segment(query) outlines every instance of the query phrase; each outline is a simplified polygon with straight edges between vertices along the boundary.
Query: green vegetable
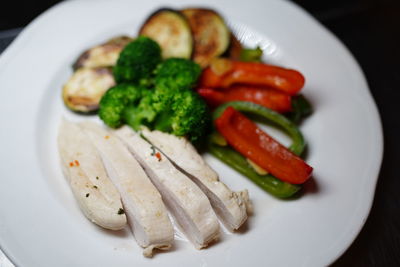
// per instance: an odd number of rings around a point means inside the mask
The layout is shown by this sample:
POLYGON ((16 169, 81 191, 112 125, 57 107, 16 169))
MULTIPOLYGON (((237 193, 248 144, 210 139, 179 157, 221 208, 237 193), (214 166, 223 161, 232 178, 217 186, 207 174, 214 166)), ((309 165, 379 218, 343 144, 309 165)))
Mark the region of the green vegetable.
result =
POLYGON ((258 47, 254 49, 247 48, 243 48, 240 53, 240 58, 239 56, 240 61, 253 62, 261 62, 263 53, 263 50, 259 47, 258 47))
POLYGON ((211 120, 208 108, 203 99, 199 97, 196 93, 190 90, 182 90, 178 93, 175 93, 173 89, 164 93, 164 98, 161 98, 160 101, 154 104, 158 107, 162 106, 164 108, 159 111, 159 115, 154 124, 154 128, 158 130, 171 133, 178 136, 187 136, 191 141, 195 141, 202 137, 207 130, 211 120))
POLYGON ((247 177, 261 188, 266 191, 277 197, 282 198, 287 198, 292 196, 301 189, 301 186, 295 185, 288 183, 282 181, 278 179, 271 175, 261 175, 257 174, 253 168, 249 164, 243 156, 228 146, 220 146, 211 142, 207 142, 207 147, 209 152, 216 157, 239 172, 247 177))
POLYGON ((312 113, 312 107, 311 105, 306 98, 302 95, 298 95, 293 97, 292 98, 292 112, 286 114, 286 118, 287 117, 296 124, 300 124, 301 120, 308 116, 312 113))
MULTIPOLYGON (((264 190, 277 197, 284 198, 292 196, 301 189, 301 186, 284 182, 269 174, 267 175, 258 175, 242 155, 228 146, 221 146, 213 142, 213 138, 209 138, 208 145, 208 151, 216 157, 250 179, 264 190)), ((232 102, 228 102, 220 106, 214 111, 213 116, 214 119, 218 118, 228 106, 232 106, 237 110, 258 115, 276 124, 285 130, 291 137, 293 142, 289 149, 294 153, 300 156, 305 147, 304 139, 298 128, 289 120, 283 116, 267 108, 251 102, 239 101, 234 101, 232 102)))
POLYGON ((113 70, 114 77, 118 84, 128 82, 138 84, 147 85, 151 84, 151 80, 154 70, 161 61, 161 48, 157 43, 148 37, 141 36, 127 45, 125 47, 120 54, 116 64, 113 70))
POLYGON ((200 67, 192 61, 184 59, 171 58, 164 61, 159 65, 154 73, 154 88, 149 88, 136 84, 121 83, 108 90, 100 102, 99 116, 109 127, 116 128, 126 123, 136 130, 139 130, 140 126, 144 125, 151 129, 155 129, 170 133, 179 136, 187 136, 191 141, 195 141, 205 134, 211 121, 211 115, 206 104, 202 98, 192 90, 201 72, 200 67))
POLYGON ((171 133, 178 136, 186 136, 192 141, 198 140, 205 132, 211 120, 209 111, 207 106, 203 99, 196 93, 192 91, 200 75, 201 70, 199 65, 190 60, 178 58, 171 58, 164 61, 156 70, 155 83, 155 89, 153 97, 153 106, 159 114, 154 123, 154 128, 158 130, 171 133))
POLYGON ((158 67, 156 71, 155 84, 156 88, 167 90, 174 90, 189 89, 193 88, 197 81, 201 73, 201 69, 199 65, 194 62, 193 61, 181 58, 170 58, 161 63, 158 67))
POLYGON ((103 96, 100 102, 99 117, 103 120, 105 124, 112 128, 116 128, 121 126, 125 121, 124 116, 125 108, 128 106, 132 106, 137 105, 140 101, 142 97, 144 91, 149 89, 143 88, 135 85, 123 83, 115 86, 107 91, 103 96))

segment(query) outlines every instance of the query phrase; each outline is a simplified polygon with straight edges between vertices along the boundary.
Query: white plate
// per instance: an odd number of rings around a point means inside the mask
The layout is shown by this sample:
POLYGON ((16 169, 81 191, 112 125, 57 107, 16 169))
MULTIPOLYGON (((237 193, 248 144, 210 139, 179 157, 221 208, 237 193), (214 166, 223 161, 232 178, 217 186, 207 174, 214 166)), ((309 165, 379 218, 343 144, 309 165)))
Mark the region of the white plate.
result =
POLYGON ((246 179, 211 157, 206 158, 219 172, 223 181, 236 190, 248 187, 255 206, 255 215, 251 217, 244 232, 232 235, 224 234, 222 240, 208 249, 197 251, 184 241, 176 241, 174 251, 158 254, 152 259, 145 259, 128 230, 115 234, 98 228, 83 217, 76 204, 59 168, 55 141, 59 121, 62 116, 79 118, 66 110, 61 100, 61 87, 71 73, 70 66, 80 52, 111 37, 121 34, 134 35, 147 15, 158 7, 165 6, 165 1, 73 1, 59 4, 33 21, 0 57, 0 121, 2 129, 0 135, 1 182, 0 187, 0 246, 17 266, 230 266, 321 266, 330 264, 345 251, 359 232, 367 217, 373 198, 382 156, 382 131, 378 113, 361 70, 347 49, 331 34, 302 10, 289 2, 272 0, 266 1, 192 1, 175 0, 172 7, 205 5, 218 9, 231 23, 244 30, 246 43, 252 45, 259 43, 266 49, 265 60, 299 70, 308 78, 303 92, 312 103, 315 113, 305 121, 301 128, 309 145, 307 161, 314 167, 314 184, 309 184, 304 195, 293 201, 280 201, 263 192, 246 179))

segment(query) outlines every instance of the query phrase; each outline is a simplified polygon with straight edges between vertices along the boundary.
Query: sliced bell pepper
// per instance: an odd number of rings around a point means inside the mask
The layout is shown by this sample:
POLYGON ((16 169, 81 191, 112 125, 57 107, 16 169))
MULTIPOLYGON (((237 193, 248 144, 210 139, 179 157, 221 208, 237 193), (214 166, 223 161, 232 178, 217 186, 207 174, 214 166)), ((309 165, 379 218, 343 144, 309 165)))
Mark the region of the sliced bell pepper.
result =
POLYGON ((228 146, 221 146, 210 140, 207 143, 207 148, 210 153, 217 158, 234 169, 248 178, 262 189, 278 198, 287 198, 291 197, 301 189, 301 185, 296 185, 284 182, 269 174, 265 175, 260 175, 251 167, 249 165, 245 157, 228 146))
POLYGON ((255 103, 266 107, 276 111, 282 113, 288 112, 292 110, 291 100, 291 96, 283 92, 274 89, 257 87, 253 86, 235 85, 224 91, 219 90, 210 88, 198 88, 197 91, 206 101, 210 107, 215 107, 227 102, 234 101, 247 101, 255 103))
POLYGON ((286 182, 294 184, 301 184, 308 180, 311 174, 313 169, 299 157, 275 140, 262 130, 254 123, 232 107, 228 106, 223 112, 215 121, 216 128, 227 141, 229 145, 244 156, 250 159, 258 165, 279 179, 286 182))
POLYGON ((214 67, 213 63, 208 67, 204 69, 200 78, 199 83, 200 87, 223 88, 227 88, 234 84, 243 84, 261 86, 268 86, 285 92, 290 95, 296 95, 302 88, 304 86, 305 80, 304 76, 298 71, 256 62, 246 62, 227 60, 215 61, 218 68, 214 67))

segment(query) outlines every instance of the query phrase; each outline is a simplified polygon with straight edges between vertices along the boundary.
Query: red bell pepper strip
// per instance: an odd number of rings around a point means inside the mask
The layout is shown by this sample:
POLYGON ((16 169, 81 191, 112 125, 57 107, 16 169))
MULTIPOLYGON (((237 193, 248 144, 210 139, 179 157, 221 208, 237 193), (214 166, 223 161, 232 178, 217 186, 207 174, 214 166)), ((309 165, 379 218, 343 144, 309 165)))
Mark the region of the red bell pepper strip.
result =
POLYGON ((262 88, 253 86, 249 86, 237 85, 238 86, 233 86, 228 89, 224 91, 208 88, 198 88, 197 91, 206 101, 210 107, 216 107, 224 103, 232 101, 246 101, 255 103, 271 109, 276 111, 280 113, 288 112, 292 110, 291 100, 291 96, 283 92, 274 89, 268 88, 262 88))
POLYGON ((262 63, 233 61, 227 60, 225 68, 221 73, 215 72, 212 65, 204 69, 200 78, 199 83, 200 87, 223 88, 227 88, 234 84, 243 84, 261 86, 268 86, 285 92, 290 95, 296 95, 302 88, 304 86, 305 80, 304 76, 298 71, 270 65, 262 63))
POLYGON ((294 184, 301 184, 308 180, 312 172, 313 168, 306 163, 299 157, 290 151, 263 131, 254 123, 232 107, 227 107, 220 117, 215 120, 215 124, 217 129, 220 133, 234 149, 279 179, 286 182, 294 184))

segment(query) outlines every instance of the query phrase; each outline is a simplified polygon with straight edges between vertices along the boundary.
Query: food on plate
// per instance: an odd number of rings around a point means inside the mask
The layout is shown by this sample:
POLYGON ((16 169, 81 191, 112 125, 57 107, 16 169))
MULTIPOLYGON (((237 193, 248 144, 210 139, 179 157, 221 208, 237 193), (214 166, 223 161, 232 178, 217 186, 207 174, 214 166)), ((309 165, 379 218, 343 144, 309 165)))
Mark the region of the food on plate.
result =
POLYGON ((224 183, 220 181, 217 173, 209 166, 191 143, 185 137, 180 137, 155 130, 154 132, 144 128, 141 133, 151 144, 161 150, 162 153, 172 161, 189 177, 193 180, 208 197, 214 210, 224 224, 227 229, 231 231, 237 230, 247 219, 246 207, 251 206, 248 196, 247 190, 236 192, 231 191, 224 183))
POLYGON ((111 69, 104 67, 85 68, 83 67, 75 71, 68 81, 65 84, 63 88, 62 95, 65 105, 74 112, 87 113, 94 112, 98 110, 100 100, 106 91, 110 88, 115 85, 114 78, 111 69))
MULTIPOLYGON (((208 142, 208 149, 212 154, 238 171, 243 174, 266 191, 278 197, 285 198, 290 197, 300 190, 301 186, 291 183, 285 182, 279 177, 272 176, 271 174, 261 175, 257 173, 251 165, 247 162, 246 158, 247 154, 238 152, 226 145, 229 142, 222 142, 217 138, 212 138, 214 132, 208 142)), ((289 134, 293 142, 289 150, 300 157, 305 147, 305 142, 301 133, 298 129, 295 124, 282 115, 269 109, 254 103, 239 101, 224 103, 216 109, 213 114, 213 118, 216 120, 222 116, 227 108, 233 108, 239 111, 245 112, 257 115, 272 122, 280 127, 289 134)), ((242 124, 238 121, 232 120, 233 124, 236 124, 236 130, 221 137, 225 139, 232 137, 240 136, 244 134, 249 141, 256 141, 254 135, 254 131, 250 131, 246 124, 242 124), (239 135, 235 135, 236 131, 240 131, 239 135)), ((254 143, 251 147, 243 146, 243 149, 260 148, 268 147, 272 143, 261 141, 258 145, 254 143)), ((265 135, 261 129, 256 129, 256 134, 265 135)), ((290 178, 297 181, 296 175, 290 178)), ((306 168, 310 173, 313 169, 306 168)), ((270 156, 266 154, 266 159, 270 156)), ((218 134, 224 134, 220 132, 218 134)))
POLYGON ((305 81, 304 76, 298 71, 262 63, 237 61, 226 59, 222 59, 203 70, 198 86, 216 88, 227 88, 234 84, 242 84, 260 86, 268 86, 286 93, 292 96, 297 94, 303 88, 305 81))
MULTIPOLYGON (((200 139, 205 133, 206 128, 209 124, 210 120, 210 114, 207 106, 204 100, 196 93, 192 89, 196 82, 200 74, 201 70, 197 64, 190 60, 179 58, 170 58, 160 62, 157 67, 152 68, 145 66, 148 72, 136 73, 136 78, 130 82, 117 83, 117 85, 109 90, 102 98, 100 104, 99 116, 109 127, 116 128, 126 123, 137 130, 142 124, 152 129, 156 129, 182 136, 184 135, 193 141, 200 139)), ((127 65, 141 67, 140 62, 134 60, 130 61, 127 57, 126 62, 127 65)), ((151 40, 146 37, 142 37, 137 39, 125 48, 126 49, 134 48, 133 44, 142 40, 151 40)), ((153 50, 153 47, 144 47, 140 50, 153 50)), ((159 50, 157 58, 161 55, 159 50)), ((124 54, 125 50, 121 54, 121 58, 124 54)), ((131 52, 136 51, 132 49, 131 52)))
POLYGON ((175 167, 167 157, 156 148, 142 138, 139 133, 135 132, 129 126, 124 126, 114 131, 114 132, 126 145, 144 169, 161 194, 166 205, 185 234, 195 247, 199 249, 205 247, 219 236, 219 223, 207 197, 193 181, 175 167))
POLYGON ((108 129, 90 121, 77 124, 63 122, 60 149, 74 193, 87 217, 101 226, 111 229, 121 229, 128 222, 138 244, 144 248, 143 255, 151 257, 154 249, 168 250, 172 245, 175 231, 166 206, 177 225, 197 249, 206 247, 221 235, 218 218, 229 231, 234 232, 243 226, 252 211, 252 204, 247 190, 235 192, 219 179, 219 175, 211 168, 197 151, 202 148, 248 178, 262 189, 279 198, 289 198, 296 194, 311 177, 313 169, 301 157, 306 142, 296 124, 311 113, 311 105, 301 93, 306 80, 299 71, 263 63, 263 49, 243 46, 217 11, 204 8, 169 9, 161 8, 152 13, 141 26, 137 37, 121 36, 85 51, 74 64, 74 73, 63 89, 64 102, 71 110, 86 113, 96 112, 108 129), (271 123, 283 130, 292 138, 293 144, 287 149, 254 122, 271 123), (95 184, 93 179, 98 167, 101 175, 110 178, 101 184, 95 184), (105 191, 118 199, 111 203, 98 186, 104 184, 105 191), (119 206, 116 214, 104 213, 119 206), (97 203, 90 202, 99 199, 97 203))
POLYGON ((238 60, 248 62, 262 62, 262 60, 263 50, 259 47, 255 47, 257 48, 242 48, 240 51, 239 57, 238 60))
POLYGON ((93 47, 83 52, 78 58, 73 65, 73 69, 76 70, 82 67, 90 68, 105 67, 109 67, 114 66, 118 58, 120 53, 125 46, 126 45, 133 40, 131 37, 125 36, 119 36, 113 38, 102 44, 93 47))
POLYGON ((139 34, 151 38, 157 42, 162 49, 162 57, 165 58, 175 57, 182 58, 191 58, 193 50, 193 39, 190 26, 184 15, 179 11, 167 8, 162 8, 150 15, 139 30, 139 34))
POLYGON ((224 103, 232 101, 246 101, 255 103, 266 107, 276 111, 280 113, 284 113, 292 111, 291 96, 285 93, 269 87, 264 87, 248 85, 234 85, 224 90, 209 88, 197 88, 197 93, 204 98, 209 106, 214 108, 224 103))
POLYGON ((205 67, 210 63, 212 59, 220 56, 226 52, 229 47, 231 38, 231 33, 224 20, 218 13, 211 9, 199 8, 186 8, 181 11, 188 21, 193 34, 194 42, 193 60, 201 66, 205 67))
POLYGON ((165 206, 159 193, 143 169, 120 139, 94 122, 84 122, 79 125, 90 138, 99 152, 111 179, 120 193, 125 212, 130 226, 136 240, 139 245, 144 248, 143 255, 151 258, 154 248, 165 250, 170 248, 174 238, 174 231, 165 206))
POLYGON ((146 84, 148 79, 150 79, 154 70, 161 61, 161 49, 158 43, 151 39, 143 36, 136 39, 125 46, 121 52, 119 56, 116 64, 113 69, 115 79, 118 83, 127 82, 135 83, 140 84, 146 84))
POLYGON ((303 184, 311 176, 312 168, 301 159, 270 136, 249 119, 229 105, 215 121, 215 124, 218 131, 227 141, 227 143, 240 153, 265 170, 283 181, 295 184, 303 184))
POLYGON ((116 230, 124 228, 127 222, 126 215, 120 212, 123 209, 119 193, 112 183, 103 165, 101 158, 93 144, 91 142, 89 137, 74 123, 63 120, 59 128, 58 142, 58 146, 63 172, 69 183, 71 189, 82 211, 89 220, 98 225, 107 229, 116 230))

